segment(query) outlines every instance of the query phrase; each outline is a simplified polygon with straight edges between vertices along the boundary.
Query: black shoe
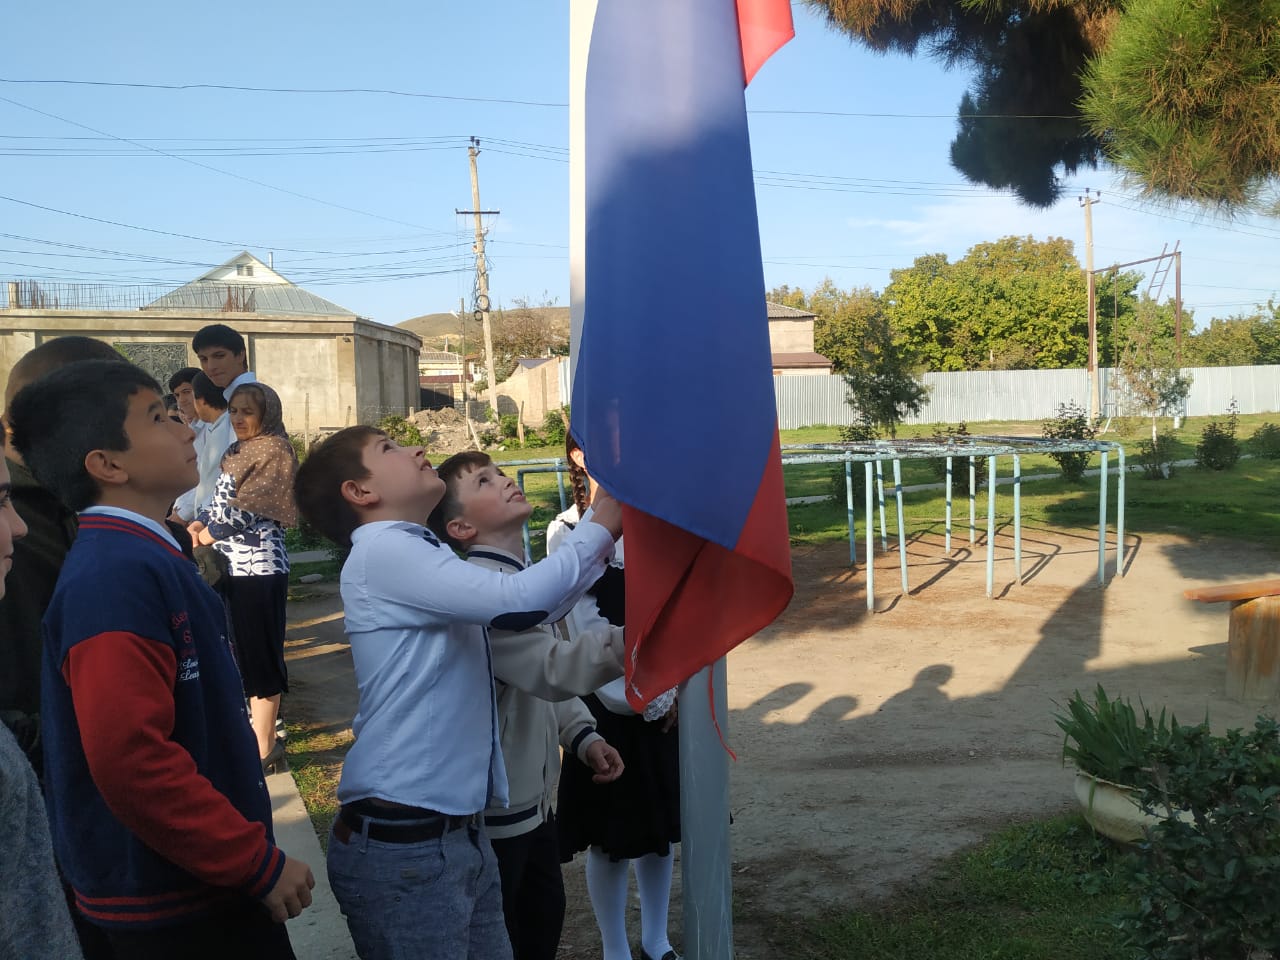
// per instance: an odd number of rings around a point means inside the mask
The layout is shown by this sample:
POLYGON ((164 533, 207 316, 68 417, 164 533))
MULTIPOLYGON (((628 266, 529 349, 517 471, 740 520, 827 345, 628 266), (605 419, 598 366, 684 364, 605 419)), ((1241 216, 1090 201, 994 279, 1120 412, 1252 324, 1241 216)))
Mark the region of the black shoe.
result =
POLYGON ((271 774, 289 771, 288 770, 284 744, 281 740, 277 740, 266 757, 261 758, 262 769, 264 774, 271 774))
MULTIPOLYGON (((674 949, 670 949, 658 960, 682 960, 682 958, 674 949)), ((642 960, 653 960, 642 947, 641 954, 642 960)))

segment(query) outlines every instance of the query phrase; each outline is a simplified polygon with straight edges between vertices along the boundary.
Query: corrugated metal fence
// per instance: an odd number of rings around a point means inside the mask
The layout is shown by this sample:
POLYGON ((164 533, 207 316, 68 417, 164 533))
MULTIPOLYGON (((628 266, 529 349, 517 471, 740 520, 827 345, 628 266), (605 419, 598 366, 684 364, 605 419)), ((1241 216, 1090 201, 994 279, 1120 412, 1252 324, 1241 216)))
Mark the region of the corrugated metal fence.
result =
MULTIPOLYGON (((1087 409, 1089 397, 1089 377, 1084 369, 1055 370, 975 371, 924 374, 922 380, 929 389, 928 401, 919 415, 906 419, 908 423, 950 423, 992 421, 1034 421, 1053 417, 1059 404, 1074 401, 1087 409)), ((1280 411, 1280 365, 1185 369, 1193 380, 1185 411, 1188 416, 1223 414, 1233 397, 1243 413, 1280 411)), ((845 425, 853 422, 857 413, 846 401, 848 390, 842 376, 775 375, 774 379, 779 426, 784 429, 822 424, 845 425)), ((1128 413, 1122 387, 1113 370, 1105 367, 1101 372, 1102 410, 1112 413, 1128 413)))

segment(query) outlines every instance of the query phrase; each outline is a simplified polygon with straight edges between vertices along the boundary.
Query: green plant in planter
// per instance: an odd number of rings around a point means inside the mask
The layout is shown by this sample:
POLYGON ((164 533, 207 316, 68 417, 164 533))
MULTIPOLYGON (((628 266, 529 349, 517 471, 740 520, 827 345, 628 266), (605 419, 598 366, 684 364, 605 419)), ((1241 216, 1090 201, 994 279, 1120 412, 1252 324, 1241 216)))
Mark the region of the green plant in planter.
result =
POLYGON ((1159 960, 1241 960, 1272 956, 1280 947, 1280 751, 1280 726, 1274 718, 1259 717, 1252 732, 1233 730, 1220 737, 1212 735, 1207 723, 1191 727, 1172 726, 1168 740, 1150 751, 1151 775, 1140 800, 1145 811, 1162 817, 1140 848, 1140 861, 1133 877, 1138 896, 1137 907, 1119 923, 1144 956, 1159 960))
POLYGON ((1080 771, 1116 784, 1142 788, 1149 785, 1153 750, 1168 742, 1173 728, 1177 727, 1176 717, 1167 719, 1163 709, 1157 719, 1140 703, 1141 716, 1127 700, 1110 699, 1100 684, 1094 693, 1094 702, 1089 703, 1077 689, 1068 701, 1064 712, 1055 716, 1055 722, 1064 734, 1063 760, 1072 762, 1080 771))

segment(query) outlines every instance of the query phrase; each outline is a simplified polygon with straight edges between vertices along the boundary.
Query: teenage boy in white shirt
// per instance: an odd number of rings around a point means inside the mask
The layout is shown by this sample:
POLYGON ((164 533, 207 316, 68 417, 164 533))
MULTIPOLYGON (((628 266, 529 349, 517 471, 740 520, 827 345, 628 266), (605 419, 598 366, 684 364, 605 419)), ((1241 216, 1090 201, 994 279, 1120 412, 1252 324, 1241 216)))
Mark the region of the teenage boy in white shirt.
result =
POLYGON ((463 562, 423 524, 446 490, 420 447, 401 447, 373 427, 350 427, 315 447, 299 470, 294 489, 300 512, 325 535, 351 550, 340 577, 345 619, 359 691, 353 744, 346 757, 337 795, 342 807, 332 829, 327 858, 330 881, 362 959, 375 960, 411 955, 429 960, 509 960, 512 954, 504 923, 498 867, 483 825, 483 810, 508 803, 508 788, 501 750, 487 629, 520 630, 559 619, 602 573, 621 530, 621 506, 606 492, 557 555, 510 576, 463 562))

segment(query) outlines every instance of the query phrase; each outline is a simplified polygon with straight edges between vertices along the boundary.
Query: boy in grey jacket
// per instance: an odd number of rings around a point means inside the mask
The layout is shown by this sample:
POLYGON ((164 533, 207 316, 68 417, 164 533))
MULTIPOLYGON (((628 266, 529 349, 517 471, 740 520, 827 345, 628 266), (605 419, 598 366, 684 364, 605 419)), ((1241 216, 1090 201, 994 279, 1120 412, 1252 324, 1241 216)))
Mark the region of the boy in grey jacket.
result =
MULTIPOLYGON (((544 625, 518 632, 489 630, 501 741, 510 793, 510 807, 485 810, 485 825, 497 857, 502 886, 505 919, 515 960, 554 960, 563 922, 565 901, 557 836, 551 807, 560 767, 560 745, 595 770, 594 780, 604 783, 616 779, 623 771, 621 757, 595 731, 592 715, 578 697, 623 674, 623 630, 614 627, 583 635, 573 642, 562 639, 553 627, 544 625)), ((466 551, 468 561, 505 573, 517 573, 525 567, 521 530, 532 509, 513 479, 505 476, 485 453, 467 452, 450 457, 436 469, 447 490, 427 524, 443 540, 466 551)))

